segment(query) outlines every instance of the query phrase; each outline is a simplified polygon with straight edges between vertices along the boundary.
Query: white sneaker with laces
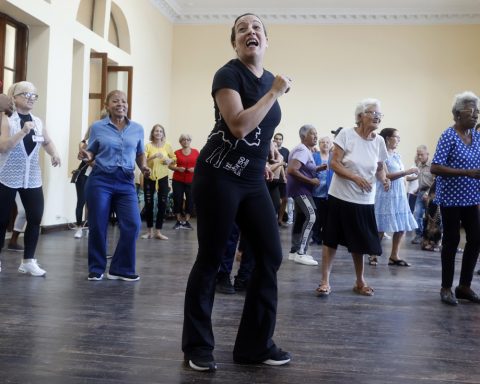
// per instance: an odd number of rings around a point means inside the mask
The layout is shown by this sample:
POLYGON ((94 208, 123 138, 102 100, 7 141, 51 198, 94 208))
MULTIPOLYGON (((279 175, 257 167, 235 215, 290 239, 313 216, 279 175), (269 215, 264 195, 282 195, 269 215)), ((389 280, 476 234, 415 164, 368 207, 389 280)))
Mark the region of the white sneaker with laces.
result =
POLYGON ((39 266, 36 259, 24 259, 21 264, 18 270, 20 273, 29 274, 32 276, 36 276, 40 277, 46 275, 46 271, 39 267, 39 266))
POLYGON ((311 255, 306 255, 308 254, 302 255, 297 253, 294 260, 297 263, 305 265, 314 266, 318 265, 318 263, 316 260, 315 261, 311 255))
POLYGON ((74 238, 78 239, 82 238, 83 234, 83 231, 81 227, 77 227, 77 229, 74 235, 74 238))

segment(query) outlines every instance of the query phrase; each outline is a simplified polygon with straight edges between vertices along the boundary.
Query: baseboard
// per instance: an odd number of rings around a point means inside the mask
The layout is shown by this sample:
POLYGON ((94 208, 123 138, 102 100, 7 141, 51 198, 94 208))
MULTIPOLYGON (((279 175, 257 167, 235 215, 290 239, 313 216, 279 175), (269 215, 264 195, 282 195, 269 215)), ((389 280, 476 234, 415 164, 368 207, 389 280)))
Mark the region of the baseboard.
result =
POLYGON ((41 226, 41 234, 46 234, 60 231, 69 230, 71 226, 75 225, 74 224, 64 223, 62 224, 57 224, 53 225, 41 226))

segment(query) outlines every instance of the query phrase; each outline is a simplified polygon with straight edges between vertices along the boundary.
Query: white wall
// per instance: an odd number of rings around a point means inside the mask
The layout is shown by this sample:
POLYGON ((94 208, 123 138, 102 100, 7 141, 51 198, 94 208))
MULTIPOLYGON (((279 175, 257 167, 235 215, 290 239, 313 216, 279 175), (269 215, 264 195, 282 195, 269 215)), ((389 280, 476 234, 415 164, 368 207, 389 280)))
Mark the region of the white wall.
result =
MULTIPOLYGON (((265 59, 265 67, 275 74, 280 73, 288 74, 293 80, 292 91, 279 99, 283 116, 277 131, 284 133, 286 146, 291 147, 298 143, 298 129, 305 123, 315 124, 320 135, 327 135, 339 126, 350 127, 354 125, 354 111, 356 103, 367 96, 381 99, 385 116, 381 126, 398 128, 402 139, 399 149, 406 165, 412 164, 417 144, 427 144, 433 154, 439 134, 452 123, 451 105, 454 94, 469 89, 480 95, 480 83, 478 37, 480 33, 480 25, 430 25, 426 26, 384 25, 371 26, 353 25, 267 25, 269 44, 265 59)), ((194 26, 190 25, 175 25, 174 30, 173 78, 175 86, 172 91, 172 125, 176 130, 192 133, 194 146, 201 147, 214 124, 213 103, 210 95, 212 78, 216 70, 235 55, 229 41, 231 25, 194 26)))

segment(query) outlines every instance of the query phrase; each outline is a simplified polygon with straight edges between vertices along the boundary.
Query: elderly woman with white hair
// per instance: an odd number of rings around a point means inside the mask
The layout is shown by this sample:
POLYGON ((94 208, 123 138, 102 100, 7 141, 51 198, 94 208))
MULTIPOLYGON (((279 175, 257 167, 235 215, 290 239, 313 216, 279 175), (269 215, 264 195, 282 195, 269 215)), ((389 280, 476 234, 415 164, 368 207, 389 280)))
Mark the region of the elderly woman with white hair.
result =
POLYGON ((313 157, 313 150, 317 142, 317 131, 313 125, 305 125, 300 128, 299 133, 301 143, 291 150, 289 157, 287 172, 287 196, 293 198, 295 204, 291 243, 291 249, 289 255, 289 259, 301 264, 315 266, 319 264, 312 256, 307 254, 308 245, 313 232, 313 227, 316 220, 316 216, 315 212, 316 208, 312 195, 313 189, 319 185, 320 181, 317 177, 317 172, 322 171, 326 171, 327 166, 324 164, 317 166, 313 157))
POLYGON ((44 208, 44 200, 39 155, 40 148, 44 149, 51 157, 51 165, 60 166, 60 160, 55 147, 46 129, 39 118, 30 113, 38 99, 37 91, 33 83, 22 81, 11 86, 8 93, 12 98, 15 106, 15 110, 8 120, 2 115, 0 141, 0 202, 0 248, 3 247, 6 230, 11 210, 15 201, 15 197, 18 192, 25 209, 27 224, 24 237, 24 257, 17 271, 34 276, 45 276, 46 271, 39 266, 35 257, 35 252, 40 231, 40 225, 44 208))
POLYGON ((197 149, 191 148, 190 144, 192 139, 189 134, 180 134, 179 142, 182 148, 174 152, 176 159, 174 163, 170 164, 169 168, 174 171, 172 178, 172 184, 174 207, 174 211, 177 221, 173 228, 176 229, 186 229, 191 230, 193 229, 189 221, 193 211, 193 198, 191 192, 194 170, 199 153, 197 149))
POLYGON ((356 276, 356 281, 352 291, 358 294, 372 297, 375 291, 365 283, 363 254, 381 254, 382 251, 378 234, 374 211, 374 206, 377 178, 385 190, 389 190, 390 182, 386 176, 384 163, 388 156, 384 140, 381 136, 375 133, 383 116, 380 109, 380 102, 375 99, 365 99, 358 104, 355 111, 356 127, 348 129, 342 129, 334 140, 334 147, 331 160, 331 167, 335 172, 329 188, 328 207, 328 215, 324 233, 323 245, 322 278, 319 286, 316 290, 317 296, 327 296, 331 293, 330 280, 330 273, 338 244, 345 245, 352 255, 356 276))
POLYGON ((441 257, 442 263, 442 283, 440 293, 442 302, 449 305, 458 305, 458 298, 480 304, 480 298, 470 287, 480 248, 480 219, 478 206, 480 202, 480 134, 475 129, 479 112, 479 98, 471 92, 465 92, 455 96, 452 109, 454 124, 443 132, 438 142, 435 154, 432 160, 431 173, 437 175, 435 201, 440 207, 443 230, 441 257), (463 254, 460 278, 454 294, 451 289, 453 284, 455 265, 455 257, 460 239, 460 228, 462 224, 465 230, 466 240, 463 254))

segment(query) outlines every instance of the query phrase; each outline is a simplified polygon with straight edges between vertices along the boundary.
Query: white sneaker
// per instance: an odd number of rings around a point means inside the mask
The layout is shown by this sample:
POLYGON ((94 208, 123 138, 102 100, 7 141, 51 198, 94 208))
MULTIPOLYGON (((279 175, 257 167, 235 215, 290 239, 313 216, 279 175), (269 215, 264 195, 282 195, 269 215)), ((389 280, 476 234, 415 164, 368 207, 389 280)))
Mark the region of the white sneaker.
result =
POLYGON ((288 255, 288 260, 295 260, 295 258, 297 254, 296 252, 290 252, 288 255))
POLYGON ((18 270, 21 273, 29 274, 32 276, 44 276, 46 275, 46 271, 40 268, 38 264, 36 259, 31 259, 27 260, 23 260, 18 270))
POLYGON ((311 255, 302 255, 297 253, 294 260, 295 262, 300 264, 314 266, 318 265, 318 263, 316 260, 315 261, 311 255))
POLYGON ((82 238, 83 234, 83 231, 81 227, 78 227, 74 235, 74 238, 78 239, 82 238))

